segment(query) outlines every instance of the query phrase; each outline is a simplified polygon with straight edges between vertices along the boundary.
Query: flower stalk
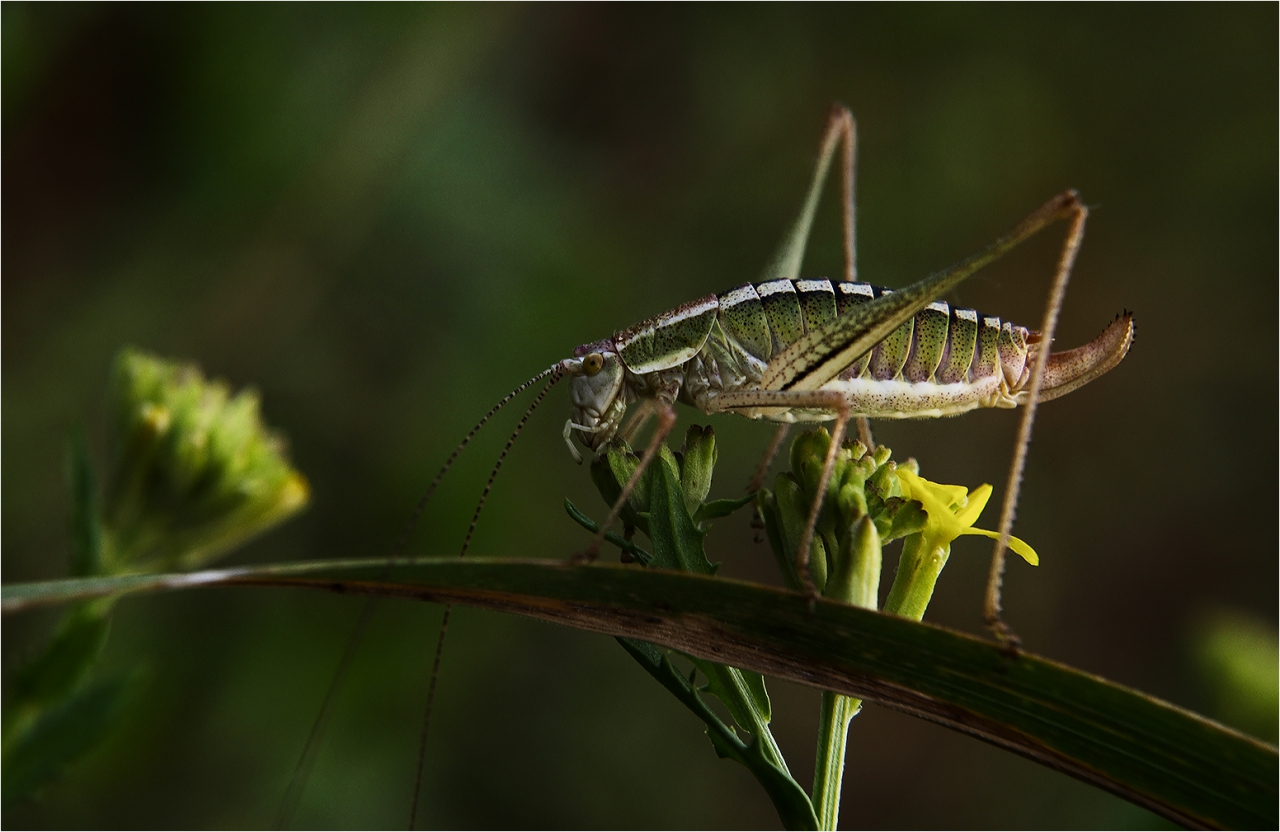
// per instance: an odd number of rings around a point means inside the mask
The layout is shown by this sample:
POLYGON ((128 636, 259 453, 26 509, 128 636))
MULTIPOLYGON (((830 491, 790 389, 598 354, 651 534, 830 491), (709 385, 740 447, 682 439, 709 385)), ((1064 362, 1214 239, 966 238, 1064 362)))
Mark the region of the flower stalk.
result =
MULTIPOLYGON (((955 538, 966 534, 996 535, 973 526, 992 493, 988 484, 972 491, 924 480, 915 461, 893 462, 891 450, 850 441, 838 449, 816 521, 809 569, 816 588, 827 599, 872 610, 878 609, 884 544, 902 538, 905 546, 883 611, 919 620, 923 616, 955 538)), ((661 446, 653 465, 644 472, 621 511, 625 534, 607 533, 605 539, 621 550, 623 560, 649 567, 711 575, 717 571, 702 549, 708 523, 752 501, 761 517, 784 580, 792 590, 803 591, 796 567, 796 554, 832 440, 824 428, 801 433, 791 445, 789 469, 777 475, 771 488, 738 500, 707 501, 717 454, 711 428, 691 427, 680 454, 661 446), (638 530, 651 540, 651 553, 637 545, 631 537, 638 530)), ((767 791, 787 828, 837 829, 849 724, 863 704, 859 698, 823 692, 813 786, 808 795, 796 784, 769 729, 771 708, 763 676, 628 639, 619 639, 635 660, 703 721, 717 755, 744 764, 767 791), (733 717, 730 725, 707 706, 704 694, 717 697, 733 717), (693 673, 681 673, 672 661, 678 658, 692 665, 693 673), (706 684, 694 684, 699 673, 706 684)), ((615 440, 592 465, 592 477, 606 503, 612 505, 640 462, 622 440, 615 440)), ((569 515, 594 535, 598 525, 566 499, 569 515)), ((1034 565, 1037 556, 1024 542, 1013 537, 1009 546, 1034 565)))
MULTIPOLYGON (((816 525, 809 571, 822 596, 871 610, 878 609, 883 544, 902 538, 904 550, 882 611, 918 620, 923 617, 955 538, 969 533, 996 537, 996 533, 972 527, 992 493, 989 484, 974 490, 934 483, 921 477, 915 460, 894 463, 890 449, 883 446, 871 450, 854 440, 838 450, 816 525)), ((820 428, 799 435, 791 447, 790 470, 776 476, 773 490, 760 492, 756 501, 777 560, 791 589, 802 589, 795 566, 796 552, 830 444, 830 435, 820 428)), ((823 692, 811 798, 821 830, 837 828, 848 726, 861 707, 861 699, 823 692)), ((1016 537, 1009 542, 1012 549, 1033 564, 1039 562, 1033 550, 1016 537)))

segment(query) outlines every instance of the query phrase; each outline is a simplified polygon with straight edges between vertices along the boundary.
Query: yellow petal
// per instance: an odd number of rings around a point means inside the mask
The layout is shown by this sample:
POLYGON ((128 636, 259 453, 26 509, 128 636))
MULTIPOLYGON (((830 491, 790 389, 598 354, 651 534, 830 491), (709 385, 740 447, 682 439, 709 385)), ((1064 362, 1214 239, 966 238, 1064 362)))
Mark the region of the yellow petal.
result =
POLYGON ((975 523, 985 507, 993 492, 992 485, 984 484, 968 495, 967 504, 956 513, 956 521, 966 527, 971 527, 975 523))
MULTIPOLYGON (((1020 538, 1010 535, 1008 542, 1009 549, 1022 557, 1031 565, 1035 566, 1039 565, 1039 556, 1032 547, 1020 538)), ((999 532, 969 527, 962 534, 973 534, 985 536, 994 539, 999 539, 999 532)))
POLYGON ((904 468, 898 468, 897 474, 905 496, 909 499, 920 501, 927 513, 945 513, 948 517, 952 514, 950 509, 953 495, 944 487, 923 478, 904 468))
POLYGON ((963 486, 957 486, 935 483, 926 480, 938 496, 953 510, 957 507, 961 507, 965 505, 968 498, 968 490, 963 486))

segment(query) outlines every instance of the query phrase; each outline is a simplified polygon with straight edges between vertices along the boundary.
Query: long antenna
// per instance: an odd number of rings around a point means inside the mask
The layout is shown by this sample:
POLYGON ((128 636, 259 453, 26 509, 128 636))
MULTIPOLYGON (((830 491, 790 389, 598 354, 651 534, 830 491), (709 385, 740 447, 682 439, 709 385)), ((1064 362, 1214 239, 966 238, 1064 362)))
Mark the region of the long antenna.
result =
MULTIPOLYGON (((417 503, 397 543, 395 557, 400 557, 407 547, 408 540, 429 500, 447 472, 463 450, 489 420, 503 407, 521 393, 546 377, 555 374, 555 379, 548 384, 548 388, 562 377, 564 372, 562 366, 558 363, 540 373, 518 386, 490 409, 471 430, 453 452, 417 503)), ((546 393, 545 388, 536 401, 540 401, 546 393)), ((476 524, 473 518, 472 531, 476 524)))
MULTIPOLYGON (((285 829, 291 823, 308 781, 337 698, 343 687, 351 666, 371 622, 377 606, 378 597, 371 597, 366 600, 341 656, 333 677, 282 799, 274 825, 274 829, 285 829)), ((560 364, 556 364, 523 383, 506 395, 481 418, 454 450, 418 501, 395 544, 393 559, 400 559, 406 551, 409 539, 431 497, 462 451, 495 414, 522 392, 553 373, 563 371, 560 364)))
MULTIPOLYGON (((484 487, 460 551, 459 557, 464 557, 467 553, 482 511, 504 461, 530 417, 551 389, 565 375, 562 365, 556 366, 522 386, 529 386, 547 375, 552 377, 538 394, 520 419, 499 456, 484 487)), ((420 739, 414 785, 414 792, 409 819, 408 829, 414 829, 421 791, 421 783, 425 760, 426 746, 437 687, 438 677, 453 605, 447 604, 444 608, 431 674, 420 739)))

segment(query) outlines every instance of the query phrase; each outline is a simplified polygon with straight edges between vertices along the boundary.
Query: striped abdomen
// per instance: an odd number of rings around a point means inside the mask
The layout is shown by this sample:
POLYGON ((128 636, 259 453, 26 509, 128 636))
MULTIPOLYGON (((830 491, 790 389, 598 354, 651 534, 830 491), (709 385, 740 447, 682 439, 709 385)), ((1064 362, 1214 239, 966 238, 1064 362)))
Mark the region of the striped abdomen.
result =
MULTIPOLYGON (((943 302, 934 302, 920 311, 825 386, 846 390, 859 413, 885 417, 948 415, 981 406, 1015 406, 1011 394, 1019 390, 1027 377, 1028 330, 968 309, 954 308, 943 302)), ((861 283, 781 279, 736 288, 719 296, 719 324, 728 339, 754 358, 765 364, 812 328, 823 325, 854 306, 893 291, 861 283)))

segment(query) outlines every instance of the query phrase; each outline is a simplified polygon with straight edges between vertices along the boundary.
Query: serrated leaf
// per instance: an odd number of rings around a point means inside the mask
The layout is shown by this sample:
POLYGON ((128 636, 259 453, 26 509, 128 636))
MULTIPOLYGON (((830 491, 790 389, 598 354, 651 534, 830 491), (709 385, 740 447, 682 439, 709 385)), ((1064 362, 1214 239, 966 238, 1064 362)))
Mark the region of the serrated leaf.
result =
POLYGON ((759 674, 694 657, 688 656, 708 680, 706 690, 721 700, 739 726, 756 739, 764 756, 775 766, 789 774, 785 760, 768 726, 771 716, 771 707, 763 679, 759 674))
POLYGON ((719 733, 708 728, 705 732, 712 745, 717 757, 721 759, 734 759, 736 749, 729 745, 727 741, 719 733))
POLYGON ((747 767, 769 795, 786 829, 817 829, 817 819, 807 794, 790 776, 786 769, 768 756, 765 747, 755 735, 750 743, 744 743, 703 701, 699 692, 677 671, 667 655, 654 645, 636 639, 618 638, 619 643, 660 683, 672 693, 706 725, 706 733, 717 755, 723 759, 731 759, 747 767))
POLYGON ((677 472, 673 471, 674 463, 654 465, 654 475, 650 482, 650 510, 649 514, 650 536, 654 549, 654 566, 705 575, 714 575, 718 565, 711 564, 705 554, 703 543, 706 533, 696 526, 685 507, 677 472))
MULTIPOLYGON (((605 454, 591 462, 590 471, 592 480, 607 503, 612 506, 620 495, 623 487, 640 460, 632 454, 626 444, 621 443, 608 445, 605 454)), ((626 505, 621 508, 620 516, 624 523, 630 524, 649 535, 647 513, 650 472, 646 472, 637 483, 626 505)))

